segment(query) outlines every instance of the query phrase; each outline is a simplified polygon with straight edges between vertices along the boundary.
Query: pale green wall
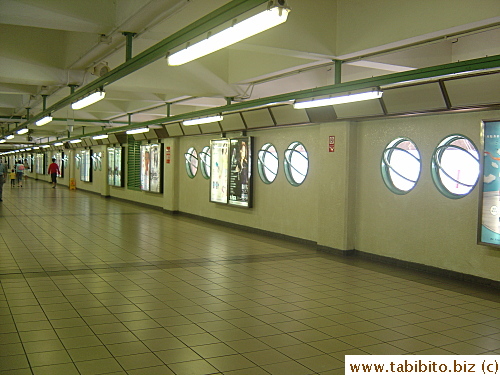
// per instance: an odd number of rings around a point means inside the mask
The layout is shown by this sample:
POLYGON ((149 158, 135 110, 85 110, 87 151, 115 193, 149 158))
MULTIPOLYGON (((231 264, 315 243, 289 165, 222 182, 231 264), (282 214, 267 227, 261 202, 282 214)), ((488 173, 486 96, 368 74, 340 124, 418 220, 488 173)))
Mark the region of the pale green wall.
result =
POLYGON ((358 149, 356 195, 356 249, 366 252, 433 266, 497 280, 500 280, 500 250, 476 244, 479 187, 475 188, 468 196, 460 199, 448 199, 438 192, 433 183, 430 172, 430 163, 433 150, 443 138, 451 134, 459 133, 467 136, 480 148, 480 124, 483 119, 499 119, 500 111, 411 117, 362 122, 358 124, 358 149), (421 153, 422 171, 417 186, 407 195, 397 195, 390 192, 383 183, 380 171, 380 163, 383 149, 393 139, 401 136, 408 137, 415 142, 421 153))
MULTIPOLYGON (((270 142, 274 144, 278 151, 280 159, 280 167, 278 176, 272 184, 268 185, 264 184, 257 175, 257 170, 254 164, 254 207, 250 209, 222 205, 209 202, 209 181, 204 179, 199 172, 193 180, 188 177, 183 163, 179 163, 179 211, 230 222, 300 238, 316 241, 318 230, 318 201, 317 196, 318 186, 315 182, 320 174, 319 169, 311 168, 308 176, 303 184, 298 187, 291 186, 286 180, 283 170, 283 152, 290 143, 300 140, 309 152, 318 148, 320 143, 319 134, 319 126, 294 127, 283 130, 267 130, 250 132, 247 134, 254 137, 254 151, 258 150, 263 144, 270 142)), ((198 152, 205 146, 209 145, 211 136, 181 138, 180 145, 181 159, 189 147, 195 147, 198 152)), ((312 152, 310 159, 312 164, 318 163, 316 153, 312 152)), ((239 135, 227 133, 227 137, 236 137, 239 135)))
MULTIPOLYGON (((340 122, 249 131, 248 135, 254 137, 253 180, 254 206, 249 209, 228 206, 209 202, 209 180, 204 179, 200 172, 192 179, 186 175, 184 154, 190 146, 199 151, 218 135, 208 135, 163 139, 164 148, 170 147, 171 163, 164 165, 164 195, 107 186, 106 168, 94 175, 94 182, 90 184, 81 183, 77 172, 77 188, 159 207, 169 211, 177 211, 264 230, 312 241, 321 246, 343 250, 357 249, 364 252, 403 260, 500 281, 500 249, 476 245, 479 187, 475 188, 470 195, 460 199, 449 199, 440 194, 432 181, 430 173, 430 161, 433 150, 442 139, 451 134, 459 133, 467 136, 480 148, 480 120, 499 120, 500 111, 482 111, 351 122, 340 122), (420 151, 423 165, 420 178, 415 189, 405 195, 394 195, 383 183, 380 170, 381 157, 384 147, 396 137, 408 137, 415 142, 420 151), (310 156, 310 169, 305 182, 297 188, 287 182, 283 169, 283 153, 287 146, 294 141, 302 141, 310 156), (267 142, 274 143, 280 158, 278 177, 272 184, 266 185, 260 180, 255 163, 258 150, 267 142), (335 152, 329 152, 328 144, 329 136, 335 136, 335 152)), ((105 152, 106 146, 93 146, 94 152, 105 152)), ((67 150, 70 160, 74 159, 73 150, 67 150)), ((240 133, 228 133, 227 137, 238 137, 240 133)), ((73 175, 66 169, 67 180, 73 175)))

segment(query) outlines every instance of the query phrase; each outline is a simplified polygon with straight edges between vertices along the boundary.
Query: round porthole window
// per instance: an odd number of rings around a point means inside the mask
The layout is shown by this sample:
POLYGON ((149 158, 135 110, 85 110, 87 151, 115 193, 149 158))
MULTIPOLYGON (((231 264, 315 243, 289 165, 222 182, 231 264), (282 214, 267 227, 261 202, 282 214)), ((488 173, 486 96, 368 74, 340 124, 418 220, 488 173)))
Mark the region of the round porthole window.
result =
POLYGON ((292 142, 285 151, 284 156, 284 168, 286 177, 290 184, 294 186, 298 186, 302 184, 307 176, 309 165, 308 153, 303 144, 299 142, 292 142))
POLYGON ((199 154, 199 158, 201 165, 201 170, 202 174, 205 179, 209 179, 210 177, 211 164, 210 147, 206 146, 205 146, 199 154))
POLYGON ((198 168, 198 157, 196 149, 192 147, 187 150, 188 151, 184 154, 185 156, 185 163, 186 171, 188 175, 190 178, 194 178, 197 172, 198 168))
POLYGON ((258 152, 258 169, 259 175, 261 179, 264 183, 268 184, 272 183, 275 179, 277 175, 278 171, 278 154, 276 149, 274 145, 270 143, 266 143, 258 152))
POLYGON ((432 155, 431 168, 432 177, 435 184, 439 191, 448 198, 457 199, 467 195, 471 192, 477 183, 479 176, 480 163, 478 150, 471 140, 464 136, 460 135, 451 135, 442 140, 437 147, 432 155))
POLYGON ((397 138, 387 145, 382 156, 381 167, 382 176, 385 184, 393 193, 402 195, 408 193, 415 187, 421 172, 421 164, 420 153, 414 143, 409 138, 397 138))

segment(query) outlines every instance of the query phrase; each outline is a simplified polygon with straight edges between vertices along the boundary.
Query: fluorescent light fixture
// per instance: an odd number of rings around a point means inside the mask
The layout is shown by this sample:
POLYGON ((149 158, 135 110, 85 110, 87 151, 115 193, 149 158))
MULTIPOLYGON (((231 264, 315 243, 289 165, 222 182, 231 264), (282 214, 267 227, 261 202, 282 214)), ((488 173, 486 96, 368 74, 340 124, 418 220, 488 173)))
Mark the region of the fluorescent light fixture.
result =
POLYGON ((181 65, 226 47, 285 22, 290 10, 283 7, 273 7, 235 24, 232 26, 203 40, 173 54, 168 57, 168 64, 174 66, 181 65))
POLYGON ((53 120, 52 116, 48 115, 37 121, 34 123, 38 126, 41 126, 51 122, 53 120))
POLYGON ((71 140, 70 143, 79 143, 83 141, 80 139, 73 139, 75 140, 71 140))
POLYGON ((202 124, 211 123, 223 120, 223 116, 219 115, 218 116, 214 116, 201 118, 186 120, 183 121, 183 125, 188 126, 193 125, 197 125, 202 124))
POLYGON ((129 130, 126 131, 126 134, 135 134, 144 133, 149 131, 149 128, 147 127, 143 128, 140 128, 129 130))
POLYGON ((55 146, 62 146, 63 144, 63 142, 58 142, 53 144, 55 146))
POLYGON ((332 105, 348 103, 367 100, 376 99, 382 97, 382 91, 375 90, 373 91, 355 94, 341 96, 337 97, 321 99, 294 103, 294 109, 301 109, 318 107, 332 105))
POLYGON ((47 148, 51 146, 49 145, 43 145, 41 147, 43 148, 47 148))
POLYGON ((30 130, 26 128, 24 128, 17 131, 18 136, 19 135, 25 134, 30 130))
POLYGON ((0 140, 0 143, 5 143, 6 141, 7 140, 4 139, 0 140))
POLYGON ((93 136, 94 141, 95 140, 102 139, 107 139, 109 137, 108 134, 105 134, 101 135, 93 136))
POLYGON ((36 146, 33 147, 34 150, 37 150, 41 147, 36 146))
POLYGON ((71 104, 71 109, 76 110, 81 109, 105 98, 105 91, 98 91, 94 93, 79 100, 78 101, 71 104))
POLYGON ((5 139, 8 140, 15 138, 13 137, 15 136, 11 134, 11 135, 6 136, 5 139))

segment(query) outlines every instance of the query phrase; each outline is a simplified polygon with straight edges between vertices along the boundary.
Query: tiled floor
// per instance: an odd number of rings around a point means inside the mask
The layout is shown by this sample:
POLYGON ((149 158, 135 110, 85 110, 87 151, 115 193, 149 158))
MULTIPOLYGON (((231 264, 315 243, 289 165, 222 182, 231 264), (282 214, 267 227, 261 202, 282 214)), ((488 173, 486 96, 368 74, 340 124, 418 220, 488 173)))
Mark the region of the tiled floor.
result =
POLYGON ((21 189, 4 185, 4 201, 0 205, 0 371, 1 375, 144 374, 152 375, 243 374, 342 374, 345 354, 500 354, 500 299, 498 291, 351 258, 341 258, 317 252, 309 247, 218 226, 79 191, 69 191, 65 186, 52 189, 48 183, 30 180, 21 189))

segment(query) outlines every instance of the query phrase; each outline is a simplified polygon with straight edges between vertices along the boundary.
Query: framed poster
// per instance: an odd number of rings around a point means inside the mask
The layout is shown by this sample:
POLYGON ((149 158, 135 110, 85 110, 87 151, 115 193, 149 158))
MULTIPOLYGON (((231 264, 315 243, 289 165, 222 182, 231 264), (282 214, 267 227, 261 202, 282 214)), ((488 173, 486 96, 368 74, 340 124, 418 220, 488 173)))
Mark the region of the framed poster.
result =
POLYGON ((45 161, 45 154, 35 154, 36 157, 35 162, 35 172, 38 174, 46 174, 45 161))
POLYGON ((229 184, 229 197, 228 202, 230 205, 234 205, 246 207, 251 207, 251 193, 252 167, 251 163, 252 153, 252 146, 251 137, 245 137, 243 138, 234 138, 230 139, 230 147, 229 184))
POLYGON ((111 186, 123 187, 123 157, 122 159, 123 151, 123 147, 110 147, 107 149, 108 157, 108 184, 111 186))
POLYGON ((142 145, 140 146, 141 156, 141 190, 148 191, 150 190, 150 145, 142 145))
POLYGON ((489 245, 500 246, 500 121, 493 121, 491 122, 483 122, 482 140, 483 146, 483 157, 481 169, 481 179, 479 185, 481 189, 480 195, 478 229, 478 243, 489 245))
POLYGON ((91 161, 92 151, 89 149, 85 149, 81 151, 80 156, 80 180, 86 182, 91 182, 92 180, 92 165, 91 161))
MULTIPOLYGON (((53 154, 52 158, 54 158, 56 159, 55 163, 59 166, 60 174, 58 177, 64 178, 64 164, 63 166, 64 153, 60 152, 53 154)), ((51 161, 52 163, 52 160, 51 161)))
POLYGON ((229 156, 228 158, 229 150, 229 139, 220 139, 218 140, 211 140, 210 146, 211 154, 210 192, 210 201, 217 203, 228 203, 228 182, 229 156))
POLYGON ((161 180, 162 172, 161 168, 163 159, 161 154, 162 152, 162 148, 160 144, 151 144, 150 147, 150 192, 161 193, 162 191, 162 187, 161 180))
POLYGON ((114 178, 115 186, 123 187, 124 186, 123 181, 124 181, 123 176, 124 165, 123 152, 123 147, 116 147, 114 150, 114 178))
POLYGON ((162 193, 162 149, 161 144, 148 144, 146 145, 141 145, 141 190, 158 193, 162 193))
POLYGON ((111 186, 115 186, 115 148, 111 147, 107 148, 108 162, 107 174, 108 184, 111 186))

